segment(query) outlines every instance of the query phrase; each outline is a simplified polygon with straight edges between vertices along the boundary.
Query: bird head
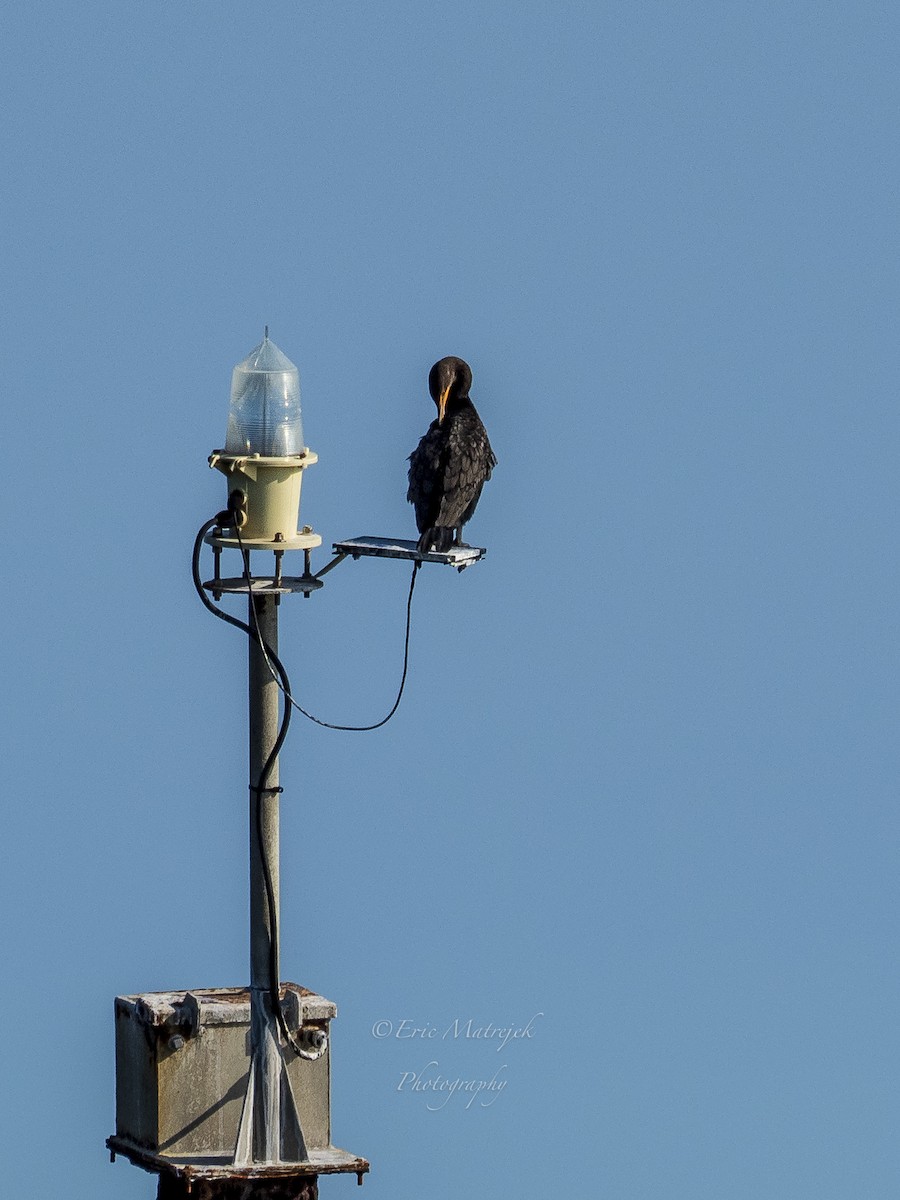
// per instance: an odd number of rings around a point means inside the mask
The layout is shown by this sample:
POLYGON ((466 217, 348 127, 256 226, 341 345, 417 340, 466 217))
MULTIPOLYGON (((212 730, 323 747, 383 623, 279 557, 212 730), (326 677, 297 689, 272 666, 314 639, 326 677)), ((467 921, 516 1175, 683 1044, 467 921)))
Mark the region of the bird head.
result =
POLYGON ((429 374, 429 391, 438 409, 438 422, 442 422, 450 402, 467 397, 472 381, 472 371, 465 361, 455 356, 448 356, 435 363, 429 374))

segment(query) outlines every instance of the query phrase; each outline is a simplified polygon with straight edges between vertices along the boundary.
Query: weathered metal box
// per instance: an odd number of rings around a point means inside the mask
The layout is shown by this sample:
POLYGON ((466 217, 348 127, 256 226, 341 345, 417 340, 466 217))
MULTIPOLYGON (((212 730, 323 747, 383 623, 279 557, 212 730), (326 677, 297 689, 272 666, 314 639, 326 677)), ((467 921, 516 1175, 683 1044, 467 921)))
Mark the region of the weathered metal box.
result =
MULTIPOLYGON (((250 993, 245 987, 119 996, 115 1002, 116 1042, 116 1137, 152 1153, 183 1161, 231 1156, 235 1147, 250 1065, 250 993)), ((315 1061, 291 1056, 287 1068, 305 1142, 310 1151, 330 1147, 330 1047, 315 1061)), ((295 984, 282 984, 282 1005, 290 1028, 317 1026, 327 1034, 337 1008, 332 1002, 295 984)))

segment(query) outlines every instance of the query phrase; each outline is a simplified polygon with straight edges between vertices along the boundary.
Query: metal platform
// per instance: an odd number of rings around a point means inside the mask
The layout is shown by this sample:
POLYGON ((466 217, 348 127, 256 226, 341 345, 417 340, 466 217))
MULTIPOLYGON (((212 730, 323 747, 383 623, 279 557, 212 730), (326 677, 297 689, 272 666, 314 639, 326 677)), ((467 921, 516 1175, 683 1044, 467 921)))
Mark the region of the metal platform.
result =
POLYGON ((251 588, 248 589, 247 579, 240 577, 211 579, 203 583, 204 589, 212 593, 217 600, 221 594, 247 594, 251 589, 253 594, 262 596, 301 593, 308 595, 324 586, 321 581, 312 576, 252 577, 251 588))
POLYGON ((420 555, 416 541, 399 539, 372 537, 360 537, 333 543, 333 553, 351 556, 355 559, 362 557, 380 557, 441 563, 452 566, 461 571, 485 557, 487 552, 485 548, 473 547, 463 545, 451 547, 448 551, 440 553, 434 552, 420 555))
POLYGON ((106 1144, 113 1160, 118 1155, 128 1158, 133 1164, 153 1173, 172 1175, 185 1184, 189 1192, 194 1183, 238 1180, 249 1181, 283 1181, 327 1174, 352 1173, 357 1175, 357 1182, 361 1184, 364 1176, 371 1169, 368 1161, 336 1147, 309 1150, 309 1160, 302 1163, 269 1163, 238 1167, 224 1157, 215 1156, 174 1159, 148 1150, 124 1138, 115 1135, 108 1138, 106 1144))

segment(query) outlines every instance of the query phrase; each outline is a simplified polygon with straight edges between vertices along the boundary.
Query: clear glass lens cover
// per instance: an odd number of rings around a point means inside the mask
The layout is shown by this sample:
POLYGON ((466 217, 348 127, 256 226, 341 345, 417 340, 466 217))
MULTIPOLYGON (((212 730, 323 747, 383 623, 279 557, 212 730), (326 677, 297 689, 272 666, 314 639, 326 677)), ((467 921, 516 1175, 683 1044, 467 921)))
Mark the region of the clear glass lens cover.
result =
POLYGON ((267 336, 233 371, 230 406, 225 448, 227 454, 255 454, 280 457, 303 454, 304 449, 298 369, 267 336))

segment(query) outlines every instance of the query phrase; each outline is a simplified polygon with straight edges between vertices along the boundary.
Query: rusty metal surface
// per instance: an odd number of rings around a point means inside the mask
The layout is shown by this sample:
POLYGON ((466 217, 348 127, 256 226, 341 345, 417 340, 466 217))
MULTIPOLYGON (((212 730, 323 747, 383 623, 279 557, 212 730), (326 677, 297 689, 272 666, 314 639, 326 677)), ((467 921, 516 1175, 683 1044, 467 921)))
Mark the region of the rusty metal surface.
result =
MULTIPOLYGON (((188 994, 196 997, 200 1002, 203 1024, 232 1023, 245 1023, 249 1022, 250 990, 246 987, 227 988, 197 988, 180 991, 159 992, 116 997, 116 1011, 128 1011, 157 1028, 166 1025, 176 1018, 188 994)), ((309 989, 291 982, 281 982, 280 997, 287 1012, 295 1012, 298 1005, 304 1020, 329 1020, 336 1016, 337 1008, 334 1003, 309 989)))
POLYGON ((201 1181, 192 1185, 175 1177, 164 1175, 159 1178, 157 1200, 318 1200, 318 1178, 313 1176, 302 1179, 286 1181, 201 1181))
POLYGON ((292 1182, 326 1174, 356 1173, 359 1181, 371 1169, 368 1161, 336 1147, 330 1147, 311 1151, 309 1161, 304 1163, 266 1163, 238 1167, 221 1157, 200 1157, 188 1160, 176 1160, 160 1154, 155 1154, 122 1137, 112 1136, 105 1142, 114 1159, 117 1154, 127 1158, 134 1164, 150 1172, 173 1177, 191 1189, 202 1182, 213 1183, 292 1182))

